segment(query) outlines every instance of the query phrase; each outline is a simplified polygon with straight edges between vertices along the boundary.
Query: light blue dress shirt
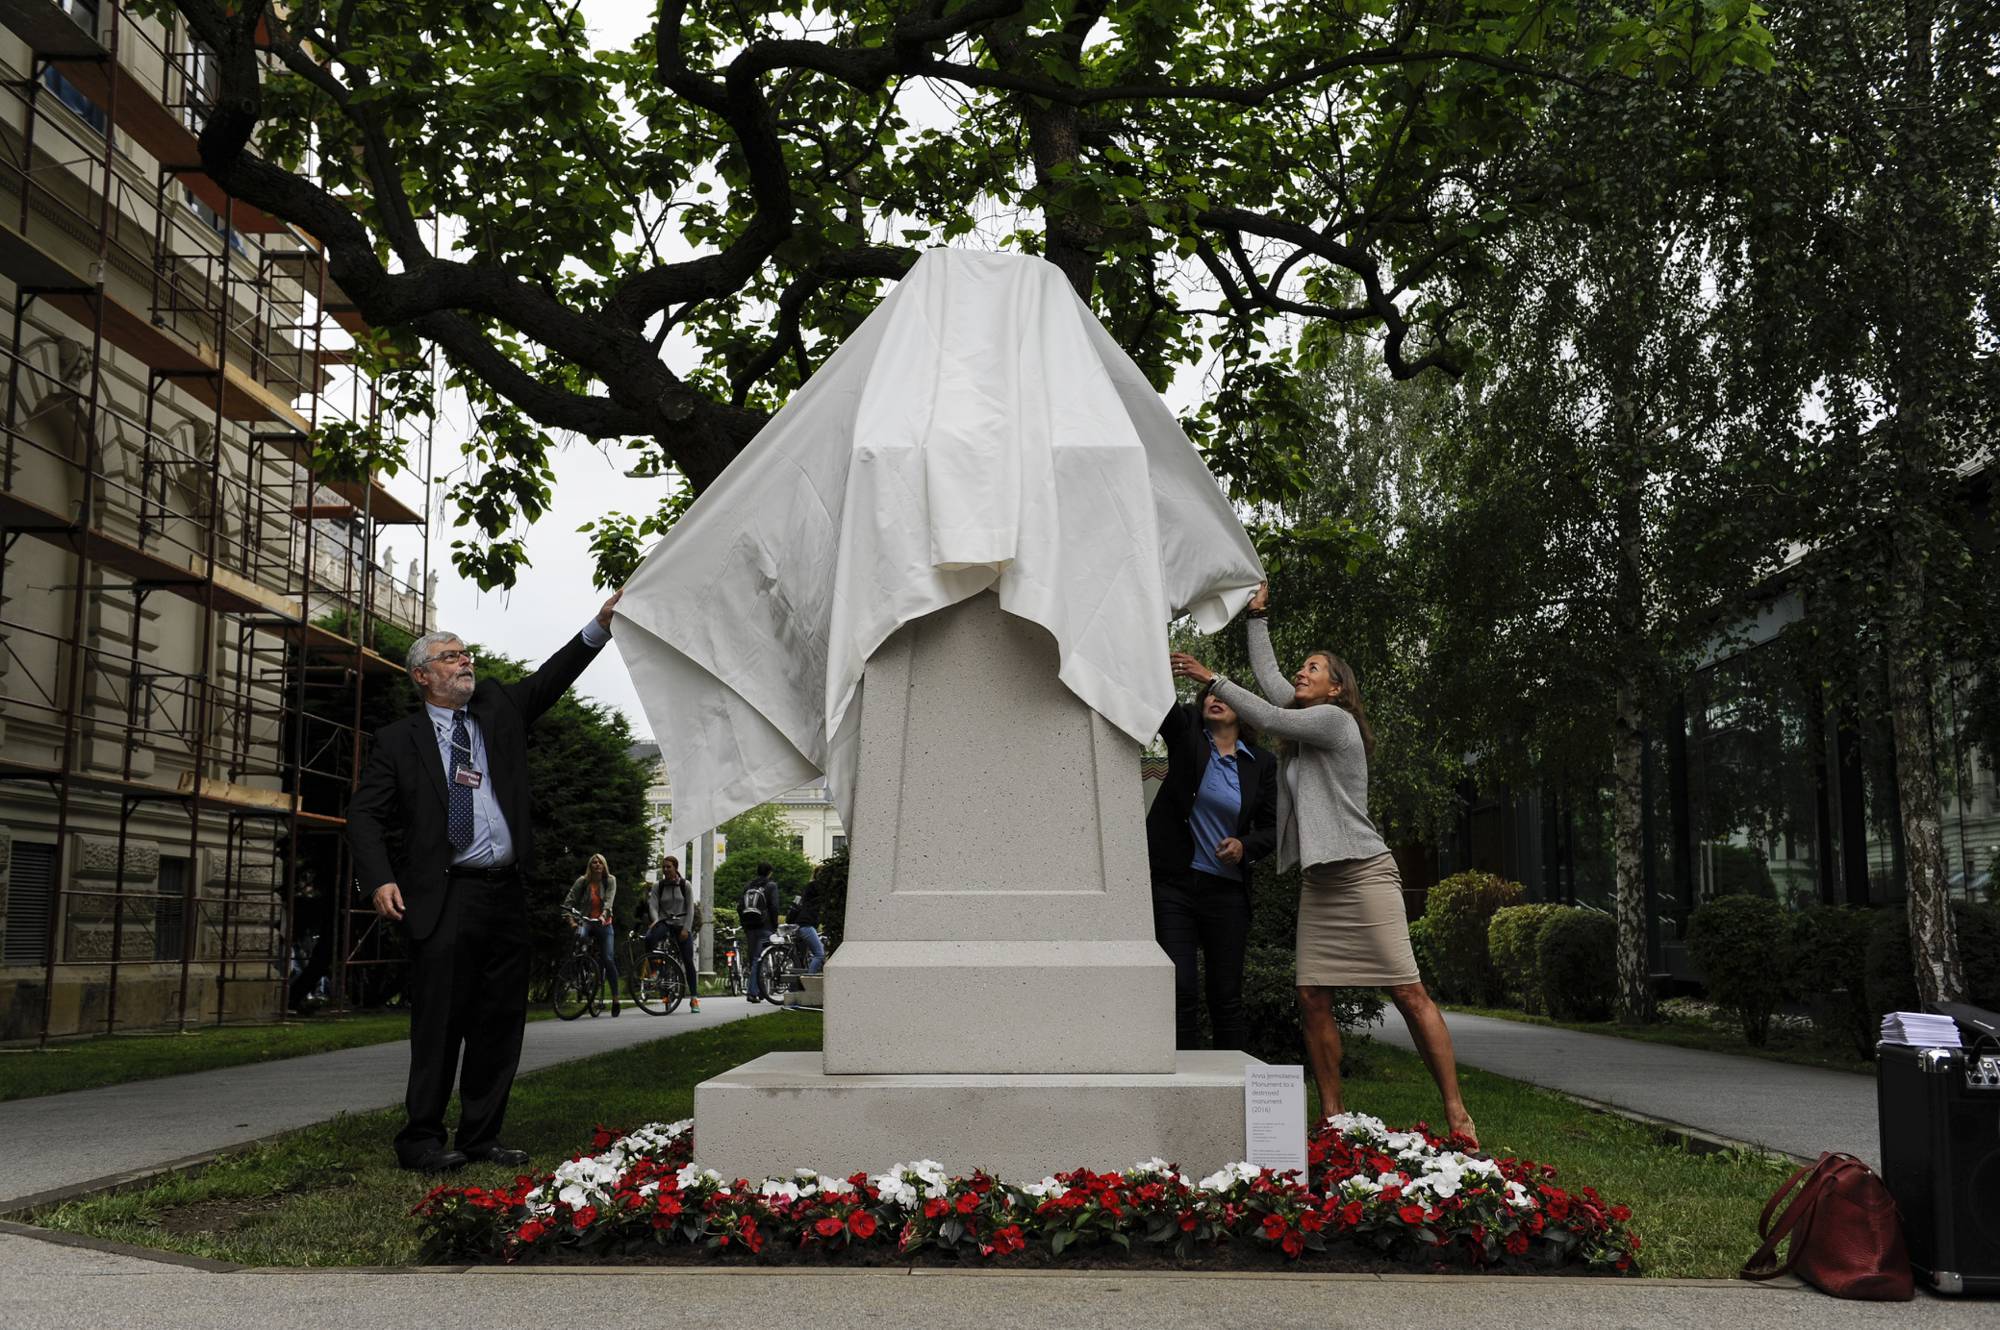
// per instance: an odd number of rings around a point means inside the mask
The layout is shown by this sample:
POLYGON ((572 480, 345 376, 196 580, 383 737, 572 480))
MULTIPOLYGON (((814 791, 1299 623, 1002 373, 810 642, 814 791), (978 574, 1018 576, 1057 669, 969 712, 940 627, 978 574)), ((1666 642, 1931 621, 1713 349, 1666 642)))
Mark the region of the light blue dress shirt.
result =
MULTIPOLYGON (((465 719, 472 750, 472 766, 483 774, 481 782, 473 791, 474 834, 469 845, 452 858, 453 867, 494 868, 515 862, 513 838, 499 804, 482 731, 475 717, 467 710, 465 719)), ((453 767, 452 748, 453 710, 425 701, 425 708, 434 727, 442 766, 448 782, 452 779, 453 767)), ((609 640, 609 634, 593 617, 580 633, 586 645, 596 649, 609 640)))
POLYGON ((1215 857, 1215 850, 1223 839, 1235 836, 1241 809, 1241 786, 1236 754, 1221 755, 1210 736, 1210 759, 1204 770, 1189 817, 1189 825, 1195 852, 1191 867, 1203 873, 1238 881, 1243 879, 1242 865, 1225 865, 1215 857))

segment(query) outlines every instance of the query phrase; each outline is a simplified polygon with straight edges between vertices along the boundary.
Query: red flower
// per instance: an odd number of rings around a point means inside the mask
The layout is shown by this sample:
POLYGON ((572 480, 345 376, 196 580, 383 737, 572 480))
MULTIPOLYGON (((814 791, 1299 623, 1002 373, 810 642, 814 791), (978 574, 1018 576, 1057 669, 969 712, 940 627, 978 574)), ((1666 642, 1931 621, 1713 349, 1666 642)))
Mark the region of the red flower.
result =
POLYGON ((1277 1241, 1283 1237, 1288 1229, 1285 1219, 1279 1214, 1270 1214, 1264 1218, 1262 1227, 1263 1235, 1267 1240, 1277 1241))
POLYGON ((990 1242, 981 1245, 980 1250, 983 1255, 1010 1255, 1025 1248, 1025 1240, 1018 1225, 1009 1225, 995 1231, 990 1242))
POLYGON ((959 1196, 956 1203, 956 1210, 961 1215, 968 1215, 978 1208, 979 1202, 979 1196, 975 1193, 968 1191, 959 1196))
POLYGON ((547 1225, 539 1220, 531 1220, 521 1226, 518 1234, 519 1240, 524 1243, 532 1243, 540 1239, 546 1231, 547 1225))
POLYGON ((1505 1243, 1505 1249, 1509 1254, 1517 1256, 1524 1255, 1529 1249, 1530 1244, 1527 1235, 1517 1231, 1508 1236, 1505 1243))
POLYGON ((1179 1215, 1179 1228, 1185 1232, 1193 1232, 1197 1225, 1197 1216, 1193 1210, 1182 1210, 1179 1215))
POLYGON ((877 1221, 871 1213, 864 1209, 857 1208, 848 1215, 848 1227, 855 1237, 864 1240, 871 1238, 877 1230, 877 1221))
POLYGON ((1405 1224, 1412 1226, 1419 1226, 1423 1224, 1426 1217, 1424 1209, 1421 1205, 1410 1204, 1400 1207, 1397 1212, 1398 1218, 1405 1224))
POLYGON ((814 1226, 816 1232, 822 1239, 831 1239, 841 1234, 845 1227, 841 1219, 835 1216, 826 1216, 818 1220, 814 1226))
POLYGON ((944 1214, 949 1207, 949 1202, 939 1196, 925 1200, 923 1215, 929 1219, 935 1219, 944 1214))
POLYGON ((1323 1215, 1318 1211, 1308 1209, 1299 1216, 1298 1223, 1300 1230, 1309 1232, 1321 1230, 1323 1224, 1323 1215))
POLYGON ((1351 1227, 1359 1224, 1364 1217, 1365 1209, 1363 1202, 1357 1200, 1348 1203, 1341 1209, 1340 1218, 1343 1225, 1351 1227))
POLYGON ((574 1226, 579 1230, 589 1227, 597 1219, 598 1213, 595 1207, 585 1206, 577 1209, 572 1218, 574 1226))
POLYGON ((1621 1204, 1612 1206, 1609 1212, 1611 1219, 1620 1223, 1627 1222, 1631 1217, 1631 1211, 1628 1207, 1621 1204))
POLYGON ((1295 1231, 1285 1233, 1280 1245, 1288 1257, 1297 1258, 1303 1250, 1304 1244, 1301 1234, 1295 1231))

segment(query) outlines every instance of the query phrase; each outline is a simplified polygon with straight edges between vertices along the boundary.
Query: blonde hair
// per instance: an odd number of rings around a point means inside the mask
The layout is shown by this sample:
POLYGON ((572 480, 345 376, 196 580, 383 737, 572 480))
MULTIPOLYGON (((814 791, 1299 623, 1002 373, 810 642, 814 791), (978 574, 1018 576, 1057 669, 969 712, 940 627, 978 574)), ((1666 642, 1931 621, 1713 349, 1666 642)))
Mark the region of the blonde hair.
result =
POLYGON ((606 879, 611 876, 607 861, 600 852, 591 856, 586 865, 586 876, 588 876, 592 868, 601 865, 606 879))

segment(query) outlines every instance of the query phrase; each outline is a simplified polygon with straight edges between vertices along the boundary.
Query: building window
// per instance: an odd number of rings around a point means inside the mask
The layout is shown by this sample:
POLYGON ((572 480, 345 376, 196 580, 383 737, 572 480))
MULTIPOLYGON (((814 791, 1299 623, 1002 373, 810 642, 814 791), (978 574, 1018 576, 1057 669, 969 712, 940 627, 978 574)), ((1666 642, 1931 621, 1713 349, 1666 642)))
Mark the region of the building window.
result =
POLYGON ((804 836, 796 834, 790 837, 791 848, 794 853, 803 855, 804 851, 804 836))
MULTIPOLYGON (((105 133, 109 124, 106 113, 52 66, 43 72, 43 84, 66 106, 76 113, 99 134, 105 133)), ((99 0, 57 0, 57 7, 67 13, 81 28, 95 39, 99 28, 99 0)))
POLYGON ((833 835, 831 839, 831 853, 837 855, 844 852, 847 847, 847 838, 843 835, 833 835))
POLYGON ((46 961, 54 914, 53 889, 57 848, 52 843, 16 842, 12 845, 10 874, 7 887, 4 950, 0 952, 0 962, 9 965, 40 965, 46 961))
POLYGON ((183 956, 185 924, 185 900, 188 860, 184 858, 161 857, 159 868, 153 946, 153 960, 165 962, 179 961, 183 956))

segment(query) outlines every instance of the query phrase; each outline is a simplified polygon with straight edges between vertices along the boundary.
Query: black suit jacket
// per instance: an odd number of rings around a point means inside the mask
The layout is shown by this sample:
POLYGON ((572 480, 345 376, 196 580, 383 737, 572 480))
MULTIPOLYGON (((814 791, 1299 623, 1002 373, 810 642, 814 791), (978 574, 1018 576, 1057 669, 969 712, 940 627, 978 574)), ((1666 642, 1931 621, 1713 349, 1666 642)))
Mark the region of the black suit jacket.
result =
MULTIPOLYGON (((1195 798, 1212 752, 1197 704, 1178 704, 1170 710, 1159 729, 1168 749, 1169 772, 1149 811, 1146 824, 1150 868, 1154 876, 1186 872, 1196 852, 1188 821, 1195 798)), ((1269 854, 1276 847, 1276 786, 1278 767, 1276 756, 1238 742, 1237 765, 1242 801, 1235 835, 1245 846, 1245 866, 1269 854)))
MULTIPOLYGON (((430 716, 421 709, 376 732, 372 754, 349 804, 346 830, 361 891, 370 895, 384 883, 397 883, 404 898, 406 927, 413 939, 427 938, 439 918, 453 851, 448 840, 446 775, 430 716), (402 832, 401 853, 391 854, 390 830, 402 832)), ((532 863, 534 831, 528 776, 527 735, 529 727, 558 700, 599 652, 576 635, 530 676, 510 685, 481 679, 467 707, 482 733, 493 789, 508 826, 517 864, 526 872, 532 863)))

